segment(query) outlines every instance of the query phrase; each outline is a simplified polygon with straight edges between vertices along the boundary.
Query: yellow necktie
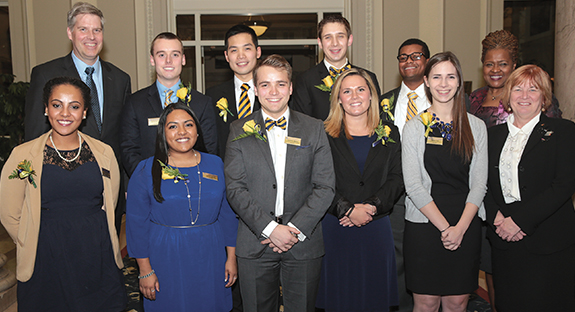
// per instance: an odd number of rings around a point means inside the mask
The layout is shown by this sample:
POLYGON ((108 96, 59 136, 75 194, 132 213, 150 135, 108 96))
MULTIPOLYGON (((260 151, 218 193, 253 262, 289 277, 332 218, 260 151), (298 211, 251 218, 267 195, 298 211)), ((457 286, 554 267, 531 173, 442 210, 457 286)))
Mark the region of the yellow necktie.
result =
POLYGON ((238 117, 240 119, 249 116, 251 113, 251 106, 248 94, 248 91, 250 87, 248 84, 244 83, 241 87, 242 93, 241 91, 240 99, 238 117))
POLYGON ((408 104, 406 117, 406 121, 408 121, 412 118, 417 115, 418 111, 417 109, 417 105, 415 104, 415 100, 418 96, 415 92, 411 91, 413 92, 408 93, 408 104))
POLYGON ((351 68, 351 66, 349 63, 345 65, 345 66, 340 69, 336 69, 335 67, 331 66, 330 65, 329 71, 331 76, 335 78, 335 77, 339 75, 346 70, 351 68))
POLYGON ((165 106, 166 108, 169 104, 173 103, 171 101, 171 96, 173 95, 173 91, 171 90, 167 90, 165 96, 164 108, 165 106))

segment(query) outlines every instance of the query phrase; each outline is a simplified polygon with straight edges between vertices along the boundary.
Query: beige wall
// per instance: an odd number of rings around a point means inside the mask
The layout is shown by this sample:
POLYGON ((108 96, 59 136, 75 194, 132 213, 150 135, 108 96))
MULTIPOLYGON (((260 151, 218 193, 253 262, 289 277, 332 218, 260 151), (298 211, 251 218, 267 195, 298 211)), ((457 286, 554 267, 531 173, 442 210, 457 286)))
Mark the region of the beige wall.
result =
MULTIPOLYGON (((488 32, 503 28, 503 0, 337 0, 330 5, 344 8, 344 14, 351 20, 354 36, 351 58, 353 63, 372 70, 377 74, 383 91, 396 87, 400 81, 398 73, 396 56, 399 45, 407 38, 416 37, 428 42, 432 54, 444 50, 456 52, 462 63, 465 79, 472 81, 474 89, 483 85, 480 69, 480 42, 488 32)), ((199 10, 219 9, 224 6, 231 8, 238 1, 210 0, 92 0, 103 12, 106 19, 104 47, 102 58, 114 64, 130 74, 134 90, 147 86, 153 79, 153 71, 149 64, 149 43, 157 33, 174 29, 173 12, 181 6, 193 7, 199 10)), ((71 0, 9 0, 14 70, 18 80, 28 81, 31 69, 36 65, 67 54, 72 48, 66 34, 66 13, 75 1, 71 0)), ((270 12, 304 6, 311 9, 319 3, 300 0, 284 1, 266 1, 267 8, 259 8, 260 11, 270 12)))

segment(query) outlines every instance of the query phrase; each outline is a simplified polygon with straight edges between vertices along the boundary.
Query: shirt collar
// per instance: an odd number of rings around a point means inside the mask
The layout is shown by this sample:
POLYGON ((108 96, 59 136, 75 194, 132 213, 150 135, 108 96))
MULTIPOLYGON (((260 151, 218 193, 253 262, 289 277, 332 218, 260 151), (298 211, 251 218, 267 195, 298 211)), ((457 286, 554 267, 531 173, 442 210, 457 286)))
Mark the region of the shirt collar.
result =
POLYGON ((401 85, 401 87, 399 97, 403 96, 407 97, 407 94, 412 91, 416 93, 418 96, 418 98, 426 98, 426 96, 424 87, 424 83, 421 83, 415 90, 411 90, 402 80, 401 85))
POLYGON ((335 66, 331 64, 324 58, 323 62, 326 67, 329 73, 330 66, 331 67, 333 67, 337 69, 341 69, 342 68, 348 64, 349 64, 349 62, 347 58, 346 57, 346 61, 343 66, 342 66, 338 68, 335 66))
POLYGON ((156 81, 156 85, 161 96, 163 96, 166 91, 169 90, 171 90, 175 93, 173 94, 177 93, 178 90, 181 83, 181 80, 180 80, 170 88, 167 87, 162 84, 157 80, 156 81))
POLYGON ((72 58, 76 68, 80 74, 80 76, 85 75, 85 71, 87 67, 93 67, 94 71, 93 75, 100 75, 101 69, 100 61, 99 56, 97 57, 96 61, 93 65, 89 65, 84 62, 77 57, 74 52, 73 50, 72 53, 72 58))
POLYGON ((245 82, 242 81, 234 75, 234 86, 236 90, 240 89, 243 84, 246 83, 250 86, 250 90, 254 91, 254 86, 253 79, 249 80, 251 81, 245 82))
POLYGON ((540 120, 540 114, 538 114, 527 123, 521 128, 516 127, 513 123, 514 121, 514 114, 510 114, 508 117, 507 122, 508 129, 511 136, 514 136, 521 131, 522 132, 527 135, 530 135, 533 130, 540 120))
MULTIPOLYGON (((270 116, 263 111, 263 108, 261 111, 264 122, 265 123, 266 118, 269 118, 275 121, 276 121, 282 117, 285 117, 286 121, 289 124, 290 111, 289 106, 284 113, 283 115, 278 118, 277 119, 270 116)), ((287 128, 286 129, 287 131, 287 128)))

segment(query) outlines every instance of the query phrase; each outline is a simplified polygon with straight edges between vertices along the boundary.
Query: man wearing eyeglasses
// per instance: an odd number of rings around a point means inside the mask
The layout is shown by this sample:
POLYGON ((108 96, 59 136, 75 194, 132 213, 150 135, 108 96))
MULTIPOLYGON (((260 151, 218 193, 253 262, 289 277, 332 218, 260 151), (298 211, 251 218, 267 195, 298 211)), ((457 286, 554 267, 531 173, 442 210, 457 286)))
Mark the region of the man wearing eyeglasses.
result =
MULTIPOLYGON (((420 39, 411 38, 403 42, 399 48, 397 59, 398 61, 399 72, 402 77, 402 82, 400 86, 384 94, 379 100, 389 99, 389 114, 384 110, 381 114, 382 119, 391 120, 393 115, 393 122, 399 129, 401 133, 406 121, 427 109, 430 105, 425 93, 423 81, 424 72, 427 61, 430 55, 428 45, 420 39)), ((405 194, 396 203, 390 216, 390 220, 393 232, 396 255, 396 262, 398 277, 399 305, 399 311, 413 311, 413 300, 411 295, 407 291, 405 283, 405 271, 403 257, 403 240, 405 209, 405 194)))

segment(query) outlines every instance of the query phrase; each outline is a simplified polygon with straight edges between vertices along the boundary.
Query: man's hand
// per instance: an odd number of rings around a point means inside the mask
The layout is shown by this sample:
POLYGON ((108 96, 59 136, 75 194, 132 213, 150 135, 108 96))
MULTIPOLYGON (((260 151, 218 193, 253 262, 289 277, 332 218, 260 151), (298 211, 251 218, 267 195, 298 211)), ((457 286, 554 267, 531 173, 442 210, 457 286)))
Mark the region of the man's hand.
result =
POLYGON ((284 225, 278 225, 272 232, 269 238, 260 242, 263 244, 267 244, 271 248, 273 248, 273 251, 279 253, 286 252, 294 246, 299 241, 297 236, 301 232, 292 227, 284 225))

